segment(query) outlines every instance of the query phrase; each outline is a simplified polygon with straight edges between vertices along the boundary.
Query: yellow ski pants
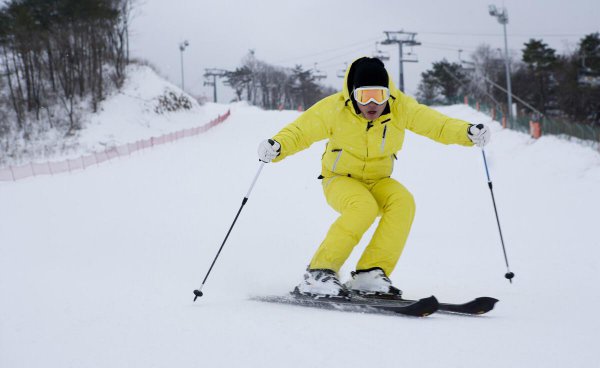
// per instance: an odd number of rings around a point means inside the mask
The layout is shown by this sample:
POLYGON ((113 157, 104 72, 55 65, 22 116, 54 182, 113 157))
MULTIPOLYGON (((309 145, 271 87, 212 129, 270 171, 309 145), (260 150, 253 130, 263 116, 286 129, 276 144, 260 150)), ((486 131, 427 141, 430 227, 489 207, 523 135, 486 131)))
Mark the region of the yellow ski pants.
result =
POLYGON ((310 269, 330 269, 338 272, 364 234, 380 214, 381 218, 374 234, 358 262, 356 270, 365 270, 380 266, 388 276, 392 273, 402 252, 412 224, 415 212, 415 203, 412 195, 402 184, 391 178, 385 178, 372 183, 366 183, 349 177, 338 176, 331 178, 325 178, 322 183, 325 196, 329 205, 341 214, 330 228, 324 240, 321 244, 310 263, 310 269))

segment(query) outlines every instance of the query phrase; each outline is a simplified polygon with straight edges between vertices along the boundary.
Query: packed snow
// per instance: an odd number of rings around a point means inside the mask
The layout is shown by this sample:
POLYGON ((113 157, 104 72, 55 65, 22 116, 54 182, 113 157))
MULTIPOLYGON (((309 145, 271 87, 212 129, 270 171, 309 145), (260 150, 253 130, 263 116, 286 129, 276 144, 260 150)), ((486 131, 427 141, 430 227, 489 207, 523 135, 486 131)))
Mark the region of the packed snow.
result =
MULTIPOLYGON (((514 282, 510 284, 503 276, 506 270, 480 149, 441 145, 409 132, 393 176, 413 191, 417 204, 416 220, 403 255, 391 279, 410 298, 436 295, 441 301, 460 302, 479 296, 492 296, 501 300, 490 314, 476 317, 437 314, 424 318, 349 313, 256 302, 251 296, 284 295, 301 280, 306 265, 337 214, 326 205, 318 178, 324 141, 280 163, 265 166, 203 290, 205 295, 194 303, 192 291, 199 287, 258 169, 256 146, 299 115, 297 111, 265 111, 243 104, 195 106, 193 113, 152 114, 140 112, 146 101, 120 93, 108 100, 84 135, 86 148, 109 139, 122 143, 145 137, 149 130, 166 132, 204 123, 231 108, 231 118, 204 134, 142 152, 79 172, 0 183, 0 367, 346 367, 350 366, 461 367, 593 367, 600 358, 595 347, 600 335, 598 282, 600 261, 598 210, 600 203, 600 155, 592 149, 552 137, 534 140, 524 134, 503 129, 488 117, 462 105, 437 108, 452 117, 489 124, 494 134, 486 152, 514 282)), ((374 229, 369 230, 340 273, 346 280, 374 229)), ((151 77, 138 79, 138 91, 163 90, 142 83, 151 77)))

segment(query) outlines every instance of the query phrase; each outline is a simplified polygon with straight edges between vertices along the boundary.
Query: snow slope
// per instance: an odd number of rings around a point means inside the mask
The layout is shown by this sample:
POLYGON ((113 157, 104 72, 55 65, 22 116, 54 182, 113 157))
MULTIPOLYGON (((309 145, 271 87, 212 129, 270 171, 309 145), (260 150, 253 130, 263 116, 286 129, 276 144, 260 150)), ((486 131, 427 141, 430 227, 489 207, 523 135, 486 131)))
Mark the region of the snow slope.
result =
MULTIPOLYGON (((203 135, 135 154, 85 171, 0 184, 0 368, 41 367, 339 367, 356 366, 409 367, 593 367, 600 358, 595 347, 600 336, 598 287, 600 258, 597 215, 600 202, 600 155, 590 149, 547 136, 535 142, 523 134, 503 130, 493 121, 493 141, 486 150, 512 270, 517 274, 512 285, 503 278, 505 267, 479 149, 440 145, 409 132, 394 175, 415 194, 418 214, 404 254, 391 280, 411 298, 434 294, 442 300, 461 301, 485 294, 501 299, 493 313, 479 317, 434 315, 425 319, 356 314, 261 303, 249 300, 251 295, 284 294, 300 281, 305 267, 336 214, 325 204, 318 179, 323 141, 281 163, 266 165, 205 287, 203 298, 193 304, 192 290, 199 286, 259 166, 255 155, 256 145, 299 115, 291 111, 274 112, 235 103, 229 120, 203 135)), ((441 112, 475 122, 491 123, 487 117, 463 106, 440 107, 441 112)), ((341 273, 346 279, 373 230, 360 243, 341 273)))

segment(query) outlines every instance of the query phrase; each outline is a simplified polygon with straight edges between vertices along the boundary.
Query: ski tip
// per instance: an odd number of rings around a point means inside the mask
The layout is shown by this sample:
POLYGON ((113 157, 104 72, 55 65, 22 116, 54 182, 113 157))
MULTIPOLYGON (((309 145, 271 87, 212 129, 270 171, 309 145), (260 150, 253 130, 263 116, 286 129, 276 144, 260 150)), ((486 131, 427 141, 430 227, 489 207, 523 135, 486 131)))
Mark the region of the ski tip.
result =
POLYGON ((477 306, 477 311, 476 309, 475 314, 484 314, 492 310, 495 306, 495 305, 499 300, 495 298, 489 297, 479 297, 474 300, 474 301, 477 306))
POLYGON ((430 315, 438 311, 439 307, 439 302, 436 297, 432 295, 432 296, 425 298, 420 299, 416 302, 408 306, 407 308, 406 314, 415 316, 420 317, 425 317, 430 315))

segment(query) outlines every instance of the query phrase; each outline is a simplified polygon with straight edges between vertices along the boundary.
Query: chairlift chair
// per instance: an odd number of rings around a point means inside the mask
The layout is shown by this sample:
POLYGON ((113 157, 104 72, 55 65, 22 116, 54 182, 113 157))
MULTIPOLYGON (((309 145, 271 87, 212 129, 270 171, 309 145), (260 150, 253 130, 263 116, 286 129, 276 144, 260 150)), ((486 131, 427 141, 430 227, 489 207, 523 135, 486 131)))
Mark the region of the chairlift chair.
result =
POLYGON ((404 55, 403 56, 403 62, 418 62, 418 55, 411 50, 404 55))
POLYGON ((600 73, 595 72, 590 68, 586 67, 582 67, 578 72, 577 81, 578 79, 578 84, 592 87, 596 87, 600 86, 600 73))
POLYGON ((375 50, 372 55, 374 57, 379 59, 383 61, 388 61, 390 58, 389 52, 381 50, 378 47, 379 42, 376 42, 375 45, 375 50))
POLYGON ((346 73, 348 66, 348 65, 346 62, 343 69, 339 69, 337 72, 337 77, 340 78, 345 78, 346 73))
POLYGON ((317 69, 317 63, 315 63, 315 65, 312 71, 312 75, 315 80, 319 80, 327 78, 327 74, 324 72, 317 69))

